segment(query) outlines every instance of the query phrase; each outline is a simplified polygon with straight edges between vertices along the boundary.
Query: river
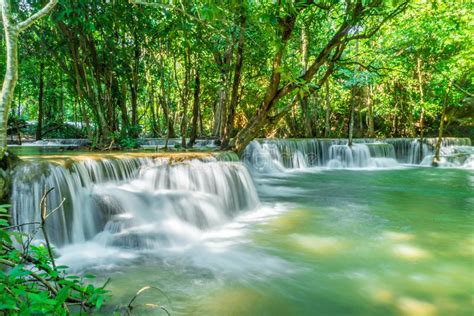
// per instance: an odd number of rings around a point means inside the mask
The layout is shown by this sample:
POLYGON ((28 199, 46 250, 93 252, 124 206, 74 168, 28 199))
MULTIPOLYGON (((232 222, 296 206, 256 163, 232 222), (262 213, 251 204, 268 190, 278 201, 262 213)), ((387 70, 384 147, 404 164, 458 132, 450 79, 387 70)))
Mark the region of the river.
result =
POLYGON ((145 286, 158 286, 166 295, 153 288, 142 293, 134 302, 136 314, 162 315, 161 304, 174 315, 471 315, 474 308, 473 254, 474 248, 474 172, 470 165, 473 156, 458 154, 472 151, 467 140, 446 142, 443 168, 428 167, 430 148, 424 149, 424 157, 415 158, 420 149, 392 142, 376 143, 363 139, 351 150, 341 142, 274 141, 261 140, 250 145, 241 162, 212 157, 206 157, 182 163, 171 163, 163 158, 133 157, 114 159, 80 159, 67 164, 33 162, 19 168, 14 185, 14 210, 17 222, 32 220, 36 214, 20 209, 38 202, 44 185, 58 187, 48 201, 55 206, 65 197, 69 200, 49 225, 58 248, 59 262, 79 273, 95 273, 101 282, 110 276, 111 300, 106 308, 109 313, 118 305, 127 305, 137 290, 145 286))

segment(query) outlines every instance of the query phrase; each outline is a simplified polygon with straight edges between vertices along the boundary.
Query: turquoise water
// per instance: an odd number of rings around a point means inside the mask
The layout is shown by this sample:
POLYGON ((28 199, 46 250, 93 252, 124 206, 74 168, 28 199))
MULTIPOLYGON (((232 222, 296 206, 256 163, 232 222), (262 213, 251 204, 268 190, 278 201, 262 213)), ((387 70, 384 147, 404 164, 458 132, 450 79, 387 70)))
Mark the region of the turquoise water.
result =
POLYGON ((117 305, 126 305, 137 290, 146 285, 159 286, 170 299, 152 288, 140 295, 134 303, 136 314, 165 314, 157 306, 163 304, 174 315, 472 315, 474 310, 474 172, 468 170, 406 167, 394 170, 328 170, 318 169, 259 176, 255 179, 262 205, 258 209, 242 214, 229 224, 199 237, 194 244, 181 248, 147 253, 122 261, 110 261, 106 269, 98 268, 99 275, 111 277, 110 287, 113 297, 108 307, 110 311, 117 305))

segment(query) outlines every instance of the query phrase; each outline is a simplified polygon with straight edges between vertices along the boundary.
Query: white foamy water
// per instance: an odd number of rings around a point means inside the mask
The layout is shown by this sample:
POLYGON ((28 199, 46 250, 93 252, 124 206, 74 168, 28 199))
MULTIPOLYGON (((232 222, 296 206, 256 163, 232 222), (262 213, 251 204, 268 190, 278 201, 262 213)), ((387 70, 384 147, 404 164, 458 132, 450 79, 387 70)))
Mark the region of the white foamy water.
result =
MULTIPOLYGON (((433 138, 425 138, 421 147, 418 139, 387 139, 383 140, 373 139, 355 139, 353 146, 348 146, 347 140, 341 139, 311 139, 289 140, 278 139, 253 141, 246 149, 243 156, 243 161, 254 171, 261 173, 276 173, 291 170, 314 168, 343 169, 388 169, 399 168, 405 165, 412 165, 431 166, 435 150, 437 139, 433 138)), ((441 144, 440 161, 438 165, 442 167, 452 167, 472 169, 474 155, 469 138, 444 138, 441 144)))

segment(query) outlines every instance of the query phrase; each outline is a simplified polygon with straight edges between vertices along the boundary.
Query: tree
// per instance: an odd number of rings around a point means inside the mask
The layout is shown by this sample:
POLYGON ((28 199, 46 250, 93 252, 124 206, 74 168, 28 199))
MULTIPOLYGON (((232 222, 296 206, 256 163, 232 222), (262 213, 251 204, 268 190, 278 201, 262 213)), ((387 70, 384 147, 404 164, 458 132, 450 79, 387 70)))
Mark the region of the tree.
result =
POLYGON ((47 5, 24 21, 16 23, 13 19, 12 11, 8 0, 0 0, 0 6, 2 13, 2 18, 5 35, 6 49, 6 70, 1 92, 0 95, 0 159, 4 158, 7 148, 7 140, 8 116, 14 94, 15 88, 18 78, 18 41, 20 33, 26 30, 37 21, 51 12, 57 3, 57 0, 50 0, 47 5))
POLYGON ((258 136, 262 129, 273 124, 292 107, 288 106, 272 117, 272 113, 277 102, 293 92, 303 89, 308 86, 317 74, 316 90, 319 89, 333 71, 334 63, 336 63, 347 45, 350 41, 370 38, 390 19, 402 12, 406 9, 408 1, 403 2, 394 8, 383 4, 379 1, 371 1, 367 3, 360 1, 348 1, 342 6, 335 5, 335 9, 339 9, 345 13, 336 30, 321 48, 306 71, 301 75, 282 84, 282 64, 285 51, 295 27, 298 16, 305 10, 315 6, 320 10, 328 12, 334 9, 329 6, 322 6, 312 1, 299 2, 295 4, 286 3, 286 7, 280 3, 276 14, 276 18, 278 22, 278 31, 280 38, 272 64, 272 71, 265 95, 257 111, 245 128, 239 131, 232 143, 233 147, 238 153, 242 153, 244 149, 251 140, 258 136), (366 29, 360 34, 352 34, 355 28, 361 28, 366 29), (320 72, 324 65, 328 66, 325 71, 320 72))
MULTIPOLYGON (((181 138, 182 147, 191 145, 198 136, 220 139, 222 149, 234 149, 241 152, 248 142, 257 137, 347 137, 351 125, 354 137, 414 137, 420 134, 420 116, 423 111, 423 135, 428 138, 437 135, 448 78, 453 82, 445 110, 444 135, 460 135, 469 121, 466 117, 470 95, 461 91, 472 93, 472 41, 469 30, 469 11, 473 5, 454 1, 385 1, 371 0, 309 1, 205 1, 165 2, 156 0, 112 1, 69 1, 58 2, 51 19, 42 20, 23 35, 19 47, 19 73, 21 77, 10 108, 10 122, 38 121, 37 130, 41 137, 89 137, 97 148, 133 147, 138 145, 137 138, 150 137, 181 138), (79 127, 74 133, 68 131, 66 122, 79 127)), ((26 15, 31 9, 21 8, 15 15, 17 19, 26 15)))

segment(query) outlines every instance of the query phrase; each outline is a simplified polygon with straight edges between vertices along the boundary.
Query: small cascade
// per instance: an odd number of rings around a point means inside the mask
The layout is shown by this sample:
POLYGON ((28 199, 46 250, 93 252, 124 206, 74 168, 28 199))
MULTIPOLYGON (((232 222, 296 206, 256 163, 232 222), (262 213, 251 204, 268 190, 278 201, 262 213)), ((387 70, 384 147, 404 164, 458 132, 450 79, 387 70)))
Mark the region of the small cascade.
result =
MULTIPOLYGON (((390 139, 385 139, 384 142, 393 145, 395 150, 395 157, 399 163, 414 164, 421 164, 428 156, 432 157, 435 151, 436 144, 438 139, 436 138, 424 138, 422 147, 420 144, 420 140, 411 138, 394 138, 390 139)), ((441 145, 441 153, 444 154, 449 155, 455 147, 466 146, 471 147, 471 142, 469 138, 443 138, 441 145)))
POLYGON ((21 146, 87 146, 91 144, 91 141, 87 139, 83 139, 77 138, 79 139, 46 139, 34 141, 24 141, 21 146))
MULTIPOLYGON (((95 240, 107 246, 140 247, 150 247, 150 245, 176 244, 198 232, 223 223, 240 211, 255 208, 258 204, 258 199, 253 182, 244 165, 238 162, 222 162, 210 158, 182 163, 173 163, 165 159, 151 158, 123 158, 117 159, 87 159, 60 164, 49 162, 28 162, 16 167, 13 177, 12 214, 14 224, 39 222, 39 205, 45 189, 56 188, 48 195, 47 202, 49 210, 61 205, 48 219, 47 226, 51 241, 58 246, 90 240, 95 240)), ((29 231, 32 226, 24 226, 29 231)))
POLYGON ((249 166, 253 169, 263 173, 283 171, 285 169, 280 152, 273 144, 264 143, 262 144, 256 141, 252 141, 246 148, 242 157, 242 160, 249 166))
POLYGON ((84 233, 74 235, 72 228, 73 224, 74 210, 82 212, 90 190, 94 185, 110 181, 119 181, 132 179, 137 175, 140 168, 162 162, 149 158, 124 158, 120 159, 86 159, 74 162, 66 161, 64 165, 48 162, 28 162, 16 167, 13 174, 12 193, 12 209, 13 221, 17 224, 30 223, 39 221, 39 211, 41 199, 45 191, 54 188, 46 200, 49 209, 53 209, 61 204, 65 198, 63 205, 48 219, 47 225, 53 240, 59 244, 68 243, 91 236, 94 224, 90 222, 84 233))
POLYGON ((371 156, 370 151, 368 146, 364 144, 353 144, 352 146, 344 145, 332 145, 330 148, 330 159, 327 165, 330 168, 364 168, 371 167, 371 156))
POLYGON ((410 145, 410 149, 408 157, 407 163, 412 164, 419 164, 423 159, 429 155, 431 151, 430 149, 430 145, 426 143, 421 144, 419 140, 413 140, 410 145))
POLYGON ((67 150, 77 150, 84 146, 88 146, 91 144, 90 140, 84 139, 43 139, 45 140, 31 141, 23 141, 21 145, 15 144, 10 145, 9 149, 18 155, 27 155, 43 153, 54 153, 61 152, 67 150))
POLYGON ((380 142, 376 143, 369 143, 365 144, 368 148, 370 152, 370 156, 372 157, 383 158, 391 158, 395 159, 396 158, 395 153, 395 149, 393 145, 388 143, 385 143, 380 142))
MULTIPOLYGON (((285 140, 275 139, 254 141, 247 146, 242 159, 251 169, 261 173, 278 172, 288 169, 295 169, 313 167, 342 168, 386 168, 395 167, 400 164, 425 165, 431 164, 437 140, 436 138, 425 138, 422 145, 418 139, 402 139, 395 138, 382 140, 376 139, 355 139, 353 146, 349 147, 346 139, 309 139, 285 140)), ((443 166, 456 166, 468 168, 473 158, 471 153, 461 153, 462 148, 471 148, 470 138, 444 138, 441 145, 441 154, 444 160, 449 161, 443 166)))
POLYGON ((240 211, 255 208, 259 202, 252 180, 242 164, 214 162, 206 163, 195 161, 191 162, 177 165, 164 165, 143 169, 140 176, 133 181, 122 184, 112 184, 98 188, 93 193, 94 197, 94 205, 90 208, 94 214, 105 214, 103 221, 104 227, 100 229, 101 233, 95 238, 107 246, 147 249, 165 246, 183 246, 199 238, 201 231, 221 225, 228 221, 240 211))

